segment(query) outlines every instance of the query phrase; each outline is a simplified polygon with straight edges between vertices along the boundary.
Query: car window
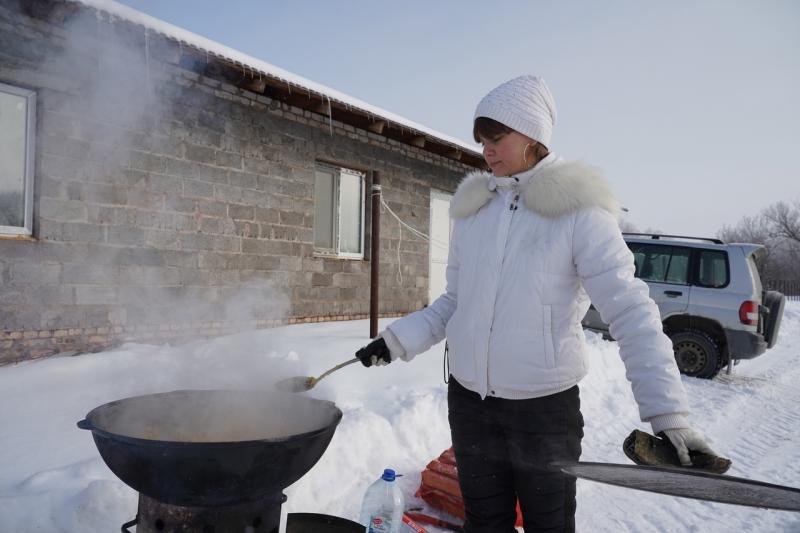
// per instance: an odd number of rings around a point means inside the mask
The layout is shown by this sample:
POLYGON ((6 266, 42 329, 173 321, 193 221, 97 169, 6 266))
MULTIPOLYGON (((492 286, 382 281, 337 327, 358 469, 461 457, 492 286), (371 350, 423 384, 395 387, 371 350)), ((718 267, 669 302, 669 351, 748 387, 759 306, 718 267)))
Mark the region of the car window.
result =
POLYGON ((645 251, 637 249, 631 249, 634 257, 635 271, 635 277, 641 277, 641 271, 642 265, 644 261, 645 255, 645 251))
POLYGON ((638 243, 628 243, 634 257, 635 267, 635 275, 643 280, 667 283, 682 284, 687 284, 688 280, 690 249, 686 248, 638 243))
POLYGON ((702 286, 716 288, 723 287, 728 284, 729 271, 728 266, 727 253, 723 251, 713 250, 702 250, 699 255, 697 278, 697 284, 702 286))
POLYGON ((690 254, 690 250, 685 248, 673 248, 673 250, 666 278, 666 282, 671 283, 684 284, 688 283, 689 264, 690 254))

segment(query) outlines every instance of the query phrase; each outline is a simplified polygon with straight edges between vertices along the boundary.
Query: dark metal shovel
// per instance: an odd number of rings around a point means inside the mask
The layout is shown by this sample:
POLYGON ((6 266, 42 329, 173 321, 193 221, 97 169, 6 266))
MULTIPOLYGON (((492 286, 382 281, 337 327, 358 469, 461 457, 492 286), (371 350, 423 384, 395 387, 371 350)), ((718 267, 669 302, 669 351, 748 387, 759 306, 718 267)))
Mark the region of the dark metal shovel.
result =
POLYGON ((800 512, 800 489, 730 476, 674 468, 583 462, 576 463, 556 463, 552 465, 567 474, 576 477, 623 487, 708 501, 763 508, 800 512))
POLYGON ((275 387, 281 391, 294 393, 307 391, 313 388, 321 380, 333 372, 351 364, 359 361, 359 357, 355 357, 330 369, 319 376, 320 377, 302 376, 292 377, 276 382, 275 387))

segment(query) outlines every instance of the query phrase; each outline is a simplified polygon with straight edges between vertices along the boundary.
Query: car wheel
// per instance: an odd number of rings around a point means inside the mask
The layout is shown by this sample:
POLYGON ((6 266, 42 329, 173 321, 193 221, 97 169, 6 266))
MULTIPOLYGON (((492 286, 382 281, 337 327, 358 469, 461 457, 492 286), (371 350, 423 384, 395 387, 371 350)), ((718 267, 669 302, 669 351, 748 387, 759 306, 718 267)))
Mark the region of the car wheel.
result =
POLYGON ((719 348, 713 338, 704 332, 697 330, 683 330, 670 335, 673 345, 674 354, 677 365, 681 373, 698 378, 710 379, 717 375, 723 364, 719 348))

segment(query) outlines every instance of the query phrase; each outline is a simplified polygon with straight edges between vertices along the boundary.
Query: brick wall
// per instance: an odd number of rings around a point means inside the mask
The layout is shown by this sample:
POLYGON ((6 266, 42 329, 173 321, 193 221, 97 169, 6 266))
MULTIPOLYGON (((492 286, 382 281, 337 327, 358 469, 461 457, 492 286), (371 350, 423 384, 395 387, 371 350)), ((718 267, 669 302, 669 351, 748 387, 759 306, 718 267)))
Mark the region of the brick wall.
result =
MULTIPOLYGON (((349 167, 380 170, 385 200, 405 222, 426 233, 429 229, 429 192, 432 187, 451 191, 468 168, 456 162, 298 108, 292 107, 195 72, 191 65, 180 64, 175 44, 145 33, 143 28, 78 11, 63 22, 46 21, 18 11, 17 2, 0 2, 0 82, 37 90, 36 180, 34 240, 0 239, 0 363, 60 353, 98 350, 120 341, 199 337, 293 322, 366 317, 369 310, 369 261, 316 257, 313 250, 314 167, 318 160, 349 167)), ((381 314, 388 316, 403 314, 427 304, 428 244, 400 228, 387 214, 381 218, 381 314)))

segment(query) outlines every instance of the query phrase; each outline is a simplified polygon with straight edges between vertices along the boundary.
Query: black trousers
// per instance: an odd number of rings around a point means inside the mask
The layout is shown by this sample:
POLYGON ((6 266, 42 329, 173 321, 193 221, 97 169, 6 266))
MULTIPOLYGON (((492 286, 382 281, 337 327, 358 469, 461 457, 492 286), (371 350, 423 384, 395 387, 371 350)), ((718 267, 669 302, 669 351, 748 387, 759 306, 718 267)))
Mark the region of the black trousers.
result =
POLYGON ((575 532, 576 490, 575 479, 549 468, 551 461, 577 461, 581 453, 583 426, 578 387, 546 397, 524 400, 513 400, 489 397, 482 400, 479 395, 466 389, 450 376, 448 392, 449 419, 460 484, 466 511, 465 533, 513 533, 516 516, 516 501, 519 497, 525 533, 575 532))

